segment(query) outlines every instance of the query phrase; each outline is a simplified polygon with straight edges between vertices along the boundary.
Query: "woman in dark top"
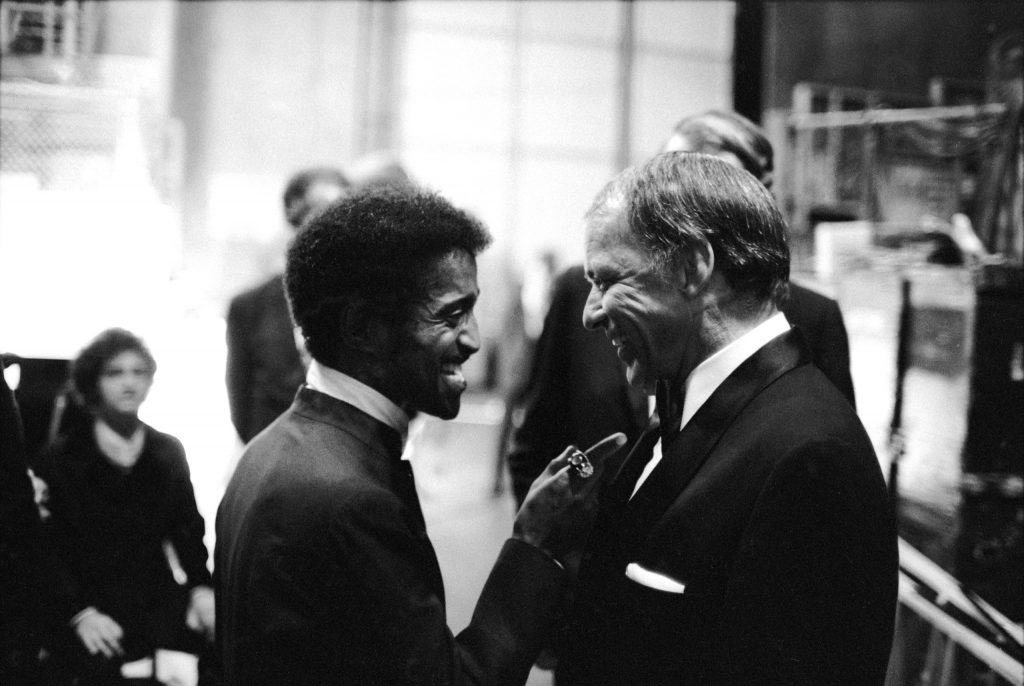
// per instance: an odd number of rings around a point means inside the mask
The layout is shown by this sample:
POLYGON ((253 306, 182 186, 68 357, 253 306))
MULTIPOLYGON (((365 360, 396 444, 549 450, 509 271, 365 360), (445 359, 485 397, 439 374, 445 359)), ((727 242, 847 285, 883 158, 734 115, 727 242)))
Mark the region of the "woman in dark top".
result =
POLYGON ((82 351, 72 366, 72 382, 92 419, 57 441, 43 458, 36 472, 49 486, 51 516, 47 526, 55 554, 54 589, 54 618, 58 623, 55 652, 68 661, 83 683, 104 684, 120 682, 122 664, 153 656, 157 648, 196 653, 202 651, 202 635, 212 641, 214 621, 214 601, 203 538, 204 523, 196 504, 183 448, 178 440, 141 422, 137 413, 151 386, 157 365, 142 341, 126 330, 105 330, 82 351))

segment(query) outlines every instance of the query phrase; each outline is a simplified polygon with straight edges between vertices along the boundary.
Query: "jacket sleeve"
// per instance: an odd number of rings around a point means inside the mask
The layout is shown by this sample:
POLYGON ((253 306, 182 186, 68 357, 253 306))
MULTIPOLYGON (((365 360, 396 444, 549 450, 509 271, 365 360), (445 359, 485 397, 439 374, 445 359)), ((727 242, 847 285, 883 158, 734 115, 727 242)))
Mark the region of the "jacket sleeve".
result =
POLYGON ((367 499, 360 508, 347 508, 345 521, 338 524, 337 546, 344 560, 351 560, 356 551, 372 551, 360 556, 360 564, 347 567, 343 576, 352 575, 370 603, 366 610, 376 609, 376 615, 366 635, 367 649, 383 645, 392 646, 392 659, 385 664, 373 660, 377 679, 384 683, 475 684, 523 684, 560 600, 564 584, 564 572, 548 557, 528 544, 513 540, 506 542, 478 600, 470 625, 454 639, 446 625, 444 600, 435 593, 429 570, 438 568, 433 549, 425 535, 419 539, 415 529, 402 525, 401 513, 388 512, 392 502, 367 499))
MULTIPOLYGON (((332 518, 329 536, 313 547, 289 545, 287 550, 267 551, 261 555, 271 562, 257 574, 261 582, 249 588, 249 604, 256 609, 255 625, 275 628, 256 643, 239 643, 239 683, 290 683, 298 673, 308 683, 474 685, 500 686, 524 683, 565 586, 565 573, 555 562, 533 547, 515 540, 506 541, 479 599, 469 626, 456 637, 447 627, 442 583, 434 551, 422 528, 410 524, 410 511, 395 498, 377 493, 353 492, 332 495, 345 503, 332 518), (290 630, 296 601, 330 618, 314 632, 290 630), (343 680, 336 673, 320 673, 320 669, 344 672, 343 680), (330 664, 324 664, 324 651, 331 655, 330 664)), ((315 505, 305 516, 321 518, 325 510, 315 505)), ((318 528, 310 524, 302 528, 310 532, 318 528)))
POLYGON ((170 529, 168 536, 176 551, 183 570, 188 578, 187 585, 190 589, 199 585, 212 586, 212 578, 207 565, 208 551, 204 543, 205 523, 198 509, 183 446, 177 439, 171 438, 171 482, 168 486, 168 493, 171 499, 170 508, 170 529))
POLYGON ((226 318, 226 342, 227 346, 226 367, 226 383, 231 420, 240 439, 244 442, 249 441, 248 428, 251 423, 251 412, 250 391, 253 382, 251 376, 253 367, 249 339, 252 333, 251 314, 243 296, 239 296, 231 301, 226 318))
POLYGON ((68 439, 64 438, 48 448, 33 464, 35 472, 49 487, 48 507, 50 515, 44 526, 45 556, 43 570, 44 583, 48 589, 48 620, 62 627, 80 611, 98 603, 96 591, 80 582, 77 562, 81 548, 78 534, 71 525, 77 515, 63 471, 58 467, 68 460, 65 453, 68 439))

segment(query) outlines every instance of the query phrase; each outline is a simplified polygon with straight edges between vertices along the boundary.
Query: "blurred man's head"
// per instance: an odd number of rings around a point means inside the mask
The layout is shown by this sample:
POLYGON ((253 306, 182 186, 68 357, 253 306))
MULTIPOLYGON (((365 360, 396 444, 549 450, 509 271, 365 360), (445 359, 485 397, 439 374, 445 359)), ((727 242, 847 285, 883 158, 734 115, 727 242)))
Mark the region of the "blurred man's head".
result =
POLYGON ((761 129, 752 122, 737 113, 712 110, 700 114, 687 117, 677 123, 669 140, 665 143, 662 152, 699 152, 719 157, 738 167, 745 169, 752 174, 767 187, 771 188, 773 180, 773 148, 761 129))
POLYGON ((726 320, 747 321, 771 312, 788 282, 789 258, 784 222, 768 190, 749 173, 717 157, 700 154, 665 153, 618 175, 598 196, 586 217, 586 269, 593 286, 583 316, 587 328, 602 328, 614 344, 632 383, 650 388, 657 379, 682 380, 716 345, 711 327, 726 324, 726 320))
POLYGON ((283 193, 283 202, 286 219, 291 226, 296 229, 314 212, 326 206, 348 192, 351 184, 342 172, 333 168, 319 167, 300 171, 290 178, 283 193))
POLYGON ((286 273, 286 287, 293 316, 311 356, 319 362, 349 374, 380 391, 404 409, 450 418, 459 412, 459 397, 466 386, 461 365, 479 349, 479 335, 473 310, 478 294, 475 258, 490 242, 490 236, 480 223, 436 194, 420 191, 372 191, 344 198, 310 219, 289 249, 286 273))

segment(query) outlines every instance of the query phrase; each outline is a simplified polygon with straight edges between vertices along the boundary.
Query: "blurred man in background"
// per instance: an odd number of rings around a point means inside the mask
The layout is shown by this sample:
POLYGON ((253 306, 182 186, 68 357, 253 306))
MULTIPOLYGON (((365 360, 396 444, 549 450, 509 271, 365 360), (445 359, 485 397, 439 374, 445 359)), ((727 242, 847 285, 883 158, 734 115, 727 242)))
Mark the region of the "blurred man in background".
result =
MULTIPOLYGON (((273 421, 289 406, 304 377, 305 369, 297 346, 285 296, 282 275, 276 274, 265 282, 236 296, 230 303, 227 316, 227 358, 226 381, 232 422, 241 441, 246 443, 273 421)), ((310 215, 345 194, 351 185, 339 170, 328 168, 315 168, 298 172, 287 183, 283 197, 284 210, 288 225, 296 231, 310 215)))

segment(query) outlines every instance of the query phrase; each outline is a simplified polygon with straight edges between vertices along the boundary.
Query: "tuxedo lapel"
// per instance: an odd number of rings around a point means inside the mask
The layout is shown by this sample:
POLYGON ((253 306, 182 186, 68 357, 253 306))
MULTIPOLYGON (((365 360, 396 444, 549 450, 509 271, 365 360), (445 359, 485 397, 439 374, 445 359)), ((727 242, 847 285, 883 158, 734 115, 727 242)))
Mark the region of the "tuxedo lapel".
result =
POLYGON ((664 457, 628 504, 627 508, 635 517, 638 525, 645 529, 658 519, 691 480, 704 463, 730 424, 758 394, 782 375, 800 365, 810 363, 810 357, 798 332, 792 330, 773 339, 740 365, 715 391, 671 442, 663 446, 664 457))
POLYGON ((378 479, 389 486, 401 498, 412 514, 414 523, 424 529, 425 524, 415 485, 413 472, 408 461, 401 459, 402 451, 401 437, 397 431, 350 404, 303 385, 297 394, 293 407, 296 413, 318 422, 329 424, 353 435, 372 450, 364 455, 349 455, 359 459, 368 472, 375 474, 378 479))
POLYGON ((628 499, 647 462, 651 459, 654 447, 660 435, 658 418, 656 412, 649 420, 647 426, 641 436, 636 442, 609 485, 603 497, 613 503, 624 504, 628 499))

